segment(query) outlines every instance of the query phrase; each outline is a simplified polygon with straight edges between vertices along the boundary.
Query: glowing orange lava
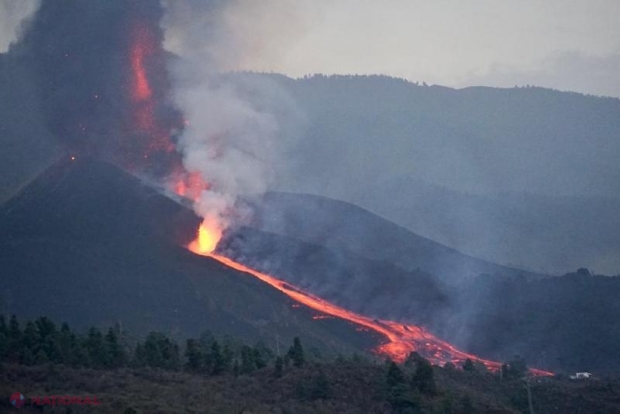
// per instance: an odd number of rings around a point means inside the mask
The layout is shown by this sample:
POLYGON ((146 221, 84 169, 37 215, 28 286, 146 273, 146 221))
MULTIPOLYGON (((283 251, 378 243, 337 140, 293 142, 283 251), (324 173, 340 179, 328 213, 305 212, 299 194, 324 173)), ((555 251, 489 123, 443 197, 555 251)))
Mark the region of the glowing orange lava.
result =
POLYGON ((207 190, 209 186, 202 178, 199 172, 194 172, 190 173, 178 173, 174 174, 174 182, 173 180, 174 192, 178 195, 196 201, 200 196, 203 190, 207 190))
MULTIPOLYGON (((139 129, 146 132, 153 132, 155 127, 153 95, 146 68, 146 61, 153 52, 153 41, 151 32, 146 26, 138 24, 134 28, 130 59, 132 80, 131 87, 131 96, 136 105, 134 115, 135 122, 139 129)), ((154 143, 160 140, 153 140, 154 143)))
POLYGON ((151 84, 151 80, 156 77, 161 69, 158 65, 158 55, 163 53, 157 46, 156 28, 143 22, 135 22, 132 28, 132 37, 128 55, 130 70, 129 98, 131 102, 132 132, 137 133, 140 141, 139 147, 133 147, 126 149, 135 157, 146 159, 157 153, 170 153, 174 151, 175 145, 170 139, 170 126, 157 116, 158 102, 162 100, 156 84, 151 84))
POLYGON ((132 96, 135 101, 144 101, 150 99, 152 95, 152 91, 149 83, 145 65, 145 59, 153 52, 152 41, 149 31, 139 25, 134 32, 134 41, 131 50, 131 64, 133 80, 132 85, 132 96))
POLYGON ((199 228, 197 238, 187 247, 194 253, 202 255, 211 255, 222 236, 222 229, 217 220, 213 217, 208 217, 204 219, 199 228))
MULTIPOLYGON (((398 362, 403 362, 411 352, 418 352, 432 363, 436 365, 442 365, 449 361, 459 365, 469 358, 483 364, 491 370, 495 371, 501 368, 500 363, 483 359, 457 349, 448 343, 439 339, 421 327, 399 323, 394 321, 373 319, 353 312, 326 301, 287 282, 282 281, 274 277, 247 267, 224 256, 213 253, 222 235, 222 229, 213 222, 205 220, 200 227, 197 239, 190 244, 189 248, 192 252, 215 259, 226 266, 251 275, 279 290, 297 302, 326 315, 346 320, 378 333, 386 337, 386 342, 375 349, 376 353, 387 356, 398 362)), ((536 375, 553 375, 552 373, 532 368, 531 372, 536 375)))

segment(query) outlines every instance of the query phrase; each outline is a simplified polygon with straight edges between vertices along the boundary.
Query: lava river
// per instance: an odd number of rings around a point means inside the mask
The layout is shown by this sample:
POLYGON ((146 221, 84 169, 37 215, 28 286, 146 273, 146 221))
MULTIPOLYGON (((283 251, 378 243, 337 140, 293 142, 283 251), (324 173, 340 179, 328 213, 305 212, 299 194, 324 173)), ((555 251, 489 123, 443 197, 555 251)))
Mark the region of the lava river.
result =
MULTIPOLYGON (((398 362, 403 362, 411 352, 418 352, 432 363, 438 365, 442 365, 449 361, 459 365, 468 358, 472 360, 483 364, 492 371, 500 370, 501 364, 497 362, 486 360, 459 350, 448 343, 439 339, 421 327, 388 320, 373 319, 353 312, 326 301, 312 294, 270 275, 255 270, 221 255, 213 253, 221 235, 220 229, 208 224, 208 220, 204 221, 199 230, 197 239, 187 247, 193 252, 214 259, 226 266, 251 275, 279 290, 297 302, 323 314, 342 319, 376 332, 385 338, 385 342, 373 350, 378 354, 386 356, 398 362)), ((552 373, 541 370, 531 369, 533 375, 552 375, 552 373)))

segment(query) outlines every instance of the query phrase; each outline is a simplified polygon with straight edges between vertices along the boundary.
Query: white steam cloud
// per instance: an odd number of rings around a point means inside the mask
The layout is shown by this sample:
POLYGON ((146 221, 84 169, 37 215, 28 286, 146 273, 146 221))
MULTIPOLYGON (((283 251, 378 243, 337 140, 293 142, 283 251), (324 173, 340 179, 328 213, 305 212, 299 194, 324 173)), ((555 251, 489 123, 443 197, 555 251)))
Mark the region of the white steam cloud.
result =
MULTIPOLYGON (((239 96, 235 86, 227 83, 222 84, 212 81, 210 75, 204 74, 201 78, 175 87, 175 102, 184 115, 187 124, 178 144, 178 149, 183 155, 183 165, 189 173, 199 173, 209 185, 209 189, 203 192, 194 207, 197 214, 203 217, 215 217, 226 226, 240 212, 234 208, 239 195, 262 193, 266 190, 271 179, 270 158, 273 141, 279 129, 275 118, 268 113, 261 112, 239 96)), ((179 65, 192 64, 188 61, 181 61, 179 65)))
POLYGON ((280 129, 275 117, 269 113, 269 105, 261 105, 247 96, 248 92, 217 72, 220 67, 217 56, 212 53, 209 44, 219 38, 218 18, 230 2, 211 2, 185 3, 165 2, 166 14, 163 25, 166 31, 167 43, 170 44, 170 37, 177 38, 173 45, 191 53, 180 54, 171 69, 175 104, 182 111, 186 125, 178 142, 177 149, 183 156, 183 164, 188 173, 198 173, 208 184, 208 189, 203 191, 194 204, 195 212, 206 220, 215 221, 223 228, 246 217, 246 213, 238 202, 240 195, 265 193, 271 180, 273 143, 280 129))
POLYGON ((25 21, 37 11, 40 5, 40 0, 0 0, 0 53, 6 52, 11 44, 16 41, 19 37, 25 21))

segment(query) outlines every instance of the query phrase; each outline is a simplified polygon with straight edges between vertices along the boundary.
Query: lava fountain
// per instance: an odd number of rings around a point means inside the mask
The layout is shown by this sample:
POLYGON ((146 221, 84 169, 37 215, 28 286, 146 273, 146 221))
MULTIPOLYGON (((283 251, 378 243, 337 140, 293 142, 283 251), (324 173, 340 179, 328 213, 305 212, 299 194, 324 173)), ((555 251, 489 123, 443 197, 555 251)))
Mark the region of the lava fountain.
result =
MULTIPOLYGON (((448 343, 437 338, 423 328, 413 325, 404 324, 394 321, 374 319, 353 312, 329 302, 273 276, 255 270, 216 253, 215 250, 222 235, 223 230, 215 218, 206 218, 200 226, 196 239, 187 247, 196 254, 206 256, 216 260, 226 266, 251 275, 279 290, 293 300, 325 315, 346 320, 361 327, 362 329, 373 331, 385 337, 385 342, 373 350, 377 354, 386 356, 397 362, 403 362, 411 352, 418 352, 432 363, 436 365, 442 365, 448 362, 460 364, 469 359, 483 364, 492 371, 496 371, 501 368, 501 364, 497 362, 483 359, 460 350, 448 343)), ((532 374, 548 376, 553 374, 542 370, 532 369, 532 374)))
POLYGON ((203 221, 199 228, 198 233, 196 238, 188 247, 191 251, 197 254, 207 256, 212 256, 219 241, 221 239, 223 230, 217 221, 214 217, 206 217, 203 221))
POLYGON ((126 97, 129 107, 129 126, 126 132, 131 136, 130 140, 123 138, 119 154, 129 160, 123 164, 123 167, 133 172, 141 172, 160 164, 165 165, 157 167, 166 174, 180 169, 181 158, 176 151, 172 137, 173 131, 182 126, 182 120, 179 114, 167 104, 166 98, 170 87, 164 80, 167 72, 164 63, 165 56, 159 39, 161 35, 159 27, 151 22, 138 19, 131 24, 129 45, 126 52, 126 74, 127 78, 126 97))

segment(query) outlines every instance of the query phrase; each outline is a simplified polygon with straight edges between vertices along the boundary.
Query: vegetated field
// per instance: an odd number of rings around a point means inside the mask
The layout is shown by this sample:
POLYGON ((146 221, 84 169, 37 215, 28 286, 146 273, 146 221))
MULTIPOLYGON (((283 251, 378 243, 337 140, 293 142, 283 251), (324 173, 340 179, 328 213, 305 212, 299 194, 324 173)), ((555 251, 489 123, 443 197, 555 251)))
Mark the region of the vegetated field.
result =
MULTIPOLYGON (((281 377, 276 377, 272 365, 249 374, 236 376, 231 373, 213 376, 149 369, 122 369, 110 371, 67 368, 61 365, 31 367, 5 365, 0 373, 0 411, 11 410, 8 396, 19 391, 26 397, 27 405, 21 412, 40 412, 40 408, 29 407, 31 396, 58 395, 97 396, 101 404, 95 412, 112 413, 127 412, 158 413, 189 412, 214 413, 372 413, 408 412, 455 413, 507 413, 528 412, 527 386, 523 379, 501 380, 498 375, 484 372, 466 372, 459 369, 433 368, 438 390, 434 396, 408 390, 408 384, 412 369, 405 366, 401 367, 405 376, 404 394, 398 395, 397 389, 386 382, 387 367, 379 363, 342 359, 328 363, 308 363, 303 368, 285 367, 281 377)), ((574 381, 564 378, 531 378, 530 383, 533 407, 537 413, 620 413, 620 381, 616 379, 605 379, 574 381)), ((45 407, 44 412, 92 412, 94 407, 87 406, 45 407)))

